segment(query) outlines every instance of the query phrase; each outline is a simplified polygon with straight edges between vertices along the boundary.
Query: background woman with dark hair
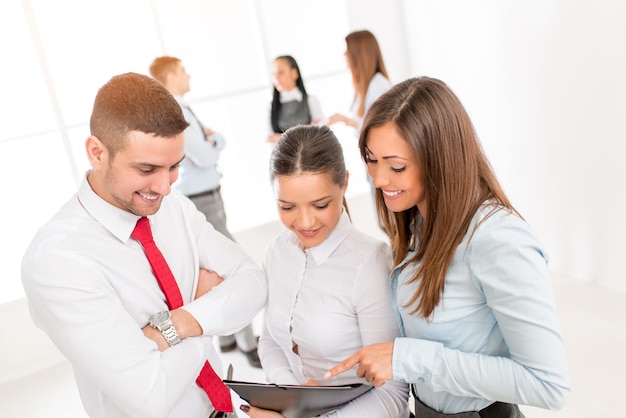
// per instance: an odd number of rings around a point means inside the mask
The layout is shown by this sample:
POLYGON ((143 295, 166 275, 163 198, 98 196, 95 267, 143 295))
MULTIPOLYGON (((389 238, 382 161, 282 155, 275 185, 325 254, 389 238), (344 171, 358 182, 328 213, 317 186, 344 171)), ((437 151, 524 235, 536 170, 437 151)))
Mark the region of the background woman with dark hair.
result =
POLYGON ((296 60, 292 56, 284 55, 276 58, 272 65, 273 95, 270 114, 271 133, 268 137, 268 142, 274 143, 279 139, 281 134, 291 127, 299 125, 318 124, 324 122, 324 116, 320 104, 316 97, 308 94, 296 60))

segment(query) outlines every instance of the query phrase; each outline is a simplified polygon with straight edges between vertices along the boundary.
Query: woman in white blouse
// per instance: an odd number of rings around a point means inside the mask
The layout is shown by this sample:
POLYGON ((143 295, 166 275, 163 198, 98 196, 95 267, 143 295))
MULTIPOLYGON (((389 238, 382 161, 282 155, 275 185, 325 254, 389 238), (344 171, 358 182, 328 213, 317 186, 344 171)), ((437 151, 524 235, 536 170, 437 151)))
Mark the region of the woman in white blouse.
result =
POLYGON ((358 137, 363 119, 367 111, 376 99, 388 90, 392 86, 377 39, 369 30, 360 30, 348 34, 345 39, 346 45, 345 55, 347 64, 351 72, 354 91, 353 101, 349 116, 339 113, 331 115, 327 122, 329 126, 338 122, 342 122, 356 130, 356 136, 358 137))
MULTIPOLYGON (((268 302, 265 315, 265 327, 259 342, 259 352, 264 370, 270 382, 281 384, 314 385, 338 385, 350 383, 368 383, 356 376, 356 368, 334 379, 325 379, 324 375, 330 367, 365 345, 389 340, 399 336, 399 327, 392 311, 389 281, 391 254, 388 245, 357 230, 351 223, 345 199, 348 179, 341 146, 336 137, 327 126, 308 126, 289 128, 275 145, 270 162, 270 173, 280 217, 286 229, 269 243, 263 266, 268 282, 268 302)), ((399 382, 390 382, 369 391, 340 408, 324 416, 333 418, 390 417, 409 417, 407 384, 399 382)), ((242 404, 241 409, 252 417, 272 417, 281 415, 242 404)))
MULTIPOLYGON (((349 116, 339 113, 331 115, 325 123, 329 126, 341 122, 355 129, 355 137, 359 137, 363 120, 368 110, 378 97, 385 93, 392 85, 383 58, 379 44, 373 33, 367 30, 353 31, 345 37, 346 47, 345 55, 347 64, 351 72, 354 92, 352 105, 349 116)), ((375 189, 368 173, 367 178, 370 184, 372 197, 375 201, 375 189)), ((383 230, 384 226, 380 225, 383 230)))
POLYGON ((271 132, 266 140, 271 143, 275 143, 288 128, 299 125, 320 124, 324 122, 324 116, 317 97, 308 94, 296 60, 290 55, 276 57, 272 64, 272 81, 274 86, 269 118, 271 132))

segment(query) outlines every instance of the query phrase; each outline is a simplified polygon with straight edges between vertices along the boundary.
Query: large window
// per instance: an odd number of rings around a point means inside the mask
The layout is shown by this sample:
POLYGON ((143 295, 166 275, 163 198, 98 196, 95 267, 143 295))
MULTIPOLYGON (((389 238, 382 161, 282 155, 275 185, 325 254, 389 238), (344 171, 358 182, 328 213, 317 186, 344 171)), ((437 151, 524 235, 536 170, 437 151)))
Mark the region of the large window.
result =
MULTIPOLYGON (((228 144, 220 160, 223 192, 230 229, 235 232, 275 220, 276 212, 267 175, 267 164, 272 145, 265 142, 269 127, 268 116, 271 96, 270 63, 276 55, 291 54, 298 60, 308 90, 318 97, 326 114, 349 110, 352 91, 343 55, 348 27, 345 3, 332 0, 305 1, 283 0, 260 1, 244 0, 218 1, 120 0, 98 1, 68 0, 5 0, 0 5, 0 53, 5 59, 0 67, 0 77, 4 81, 0 104, 2 127, 0 131, 0 174, 4 185, 0 218, 2 266, 3 278, 0 282, 0 303, 24 296, 20 281, 20 262, 25 249, 38 228, 71 197, 88 167, 83 145, 88 133, 88 119, 97 89, 114 75, 129 71, 146 73, 153 57, 165 54, 181 57, 191 77, 191 91, 186 97, 205 124, 224 134, 228 144)), ((348 167, 352 173, 349 194, 365 193, 368 187, 352 130, 335 127, 344 146, 348 167)))

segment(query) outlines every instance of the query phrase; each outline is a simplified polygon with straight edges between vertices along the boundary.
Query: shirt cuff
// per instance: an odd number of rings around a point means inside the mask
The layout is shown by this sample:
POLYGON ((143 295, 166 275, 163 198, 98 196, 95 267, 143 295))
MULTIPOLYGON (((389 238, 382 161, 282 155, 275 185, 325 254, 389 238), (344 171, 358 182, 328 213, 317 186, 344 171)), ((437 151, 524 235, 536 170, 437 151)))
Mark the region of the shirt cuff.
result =
POLYGON ((392 363, 393 380, 408 383, 423 383, 431 380, 437 348, 440 344, 429 341, 412 338, 396 338, 394 344, 392 363))

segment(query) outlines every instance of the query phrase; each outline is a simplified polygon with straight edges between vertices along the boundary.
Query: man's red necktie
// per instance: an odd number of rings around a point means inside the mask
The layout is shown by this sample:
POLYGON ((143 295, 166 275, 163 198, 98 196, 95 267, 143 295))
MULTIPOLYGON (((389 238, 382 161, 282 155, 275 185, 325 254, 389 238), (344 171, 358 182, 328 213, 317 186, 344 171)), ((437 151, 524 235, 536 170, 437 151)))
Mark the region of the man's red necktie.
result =
MULTIPOLYGON (((159 285, 165 295, 170 310, 176 309, 183 305, 183 301, 180 291, 173 275, 166 261, 154 242, 148 218, 142 217, 138 221, 131 235, 135 239, 141 243, 159 285)), ((231 397, 229 389, 215 372, 209 363, 206 361, 196 381, 200 387, 204 389, 209 397, 215 409, 222 412, 233 412, 231 397)))

